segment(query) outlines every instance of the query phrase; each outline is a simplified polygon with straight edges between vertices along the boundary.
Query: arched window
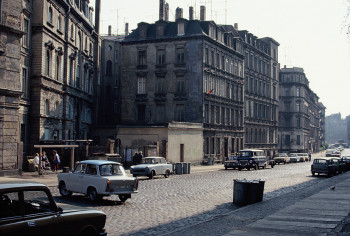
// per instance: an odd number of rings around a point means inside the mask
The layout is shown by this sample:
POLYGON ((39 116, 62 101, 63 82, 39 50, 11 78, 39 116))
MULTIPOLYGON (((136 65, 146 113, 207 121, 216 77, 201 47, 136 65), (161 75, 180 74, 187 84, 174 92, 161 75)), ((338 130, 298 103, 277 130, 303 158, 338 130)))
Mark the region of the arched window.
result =
POLYGON ((59 103, 57 100, 55 103, 55 116, 58 117, 59 117, 59 103))
POLYGON ((61 70, 60 62, 60 58, 58 55, 56 58, 56 80, 59 80, 60 78, 60 68, 61 70))
POLYGON ((53 12, 51 7, 49 7, 48 12, 48 22, 52 24, 53 22, 53 12))
POLYGON ((45 104, 45 115, 49 116, 50 114, 50 104, 48 99, 46 99, 45 104))
POLYGON ((112 61, 108 60, 107 62, 106 69, 106 75, 112 75, 112 61))
POLYGON ((50 77, 51 65, 51 55, 49 50, 47 50, 46 53, 46 72, 45 70, 46 75, 50 77))

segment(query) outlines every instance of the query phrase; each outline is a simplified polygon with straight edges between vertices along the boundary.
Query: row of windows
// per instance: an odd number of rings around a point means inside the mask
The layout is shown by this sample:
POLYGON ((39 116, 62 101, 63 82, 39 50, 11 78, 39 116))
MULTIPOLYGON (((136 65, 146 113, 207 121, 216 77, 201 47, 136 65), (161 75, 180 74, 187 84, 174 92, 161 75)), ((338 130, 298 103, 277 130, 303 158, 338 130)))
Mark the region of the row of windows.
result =
MULTIPOLYGON (((60 117, 60 105, 59 101, 57 101, 54 103, 54 107, 52 111, 49 99, 46 99, 45 102, 45 115, 48 116, 60 117)), ((81 117, 82 120, 87 122, 91 122, 91 110, 88 108, 83 107, 83 109, 81 117)), ((74 109, 72 104, 70 104, 68 105, 67 118, 69 119, 73 119, 74 117, 73 109, 74 109)))
POLYGON ((223 97, 236 100, 237 101, 243 101, 243 86, 234 82, 228 80, 224 78, 217 77, 209 74, 205 74, 204 77, 203 87, 203 91, 204 93, 213 94, 217 96, 223 97))
MULTIPOLYGON (((141 104, 137 106, 137 121, 140 122, 146 122, 148 118, 149 119, 154 119, 152 120, 148 120, 159 123, 169 122, 169 117, 165 116, 169 113, 167 113, 166 105, 164 104, 157 104, 155 107, 155 117, 153 117, 150 114, 147 118, 146 115, 146 106, 145 104, 141 104)), ((175 104, 174 109, 174 121, 183 122, 185 121, 185 104, 175 104)))
POLYGON ((227 108, 220 106, 205 104, 204 111, 204 122, 208 124, 224 125, 228 126, 237 127, 242 127, 243 125, 243 114, 241 110, 227 108))
POLYGON ((243 62, 232 57, 224 54, 225 53, 214 52, 214 50, 209 50, 209 48, 205 48, 205 54, 204 61, 205 63, 214 67, 218 68, 235 75, 242 77, 244 73, 243 62))
POLYGON ((270 63, 263 60, 261 59, 263 58, 258 58, 258 56, 254 56, 254 54, 250 54, 247 52, 246 51, 245 62, 245 66, 249 68, 265 75, 269 77, 271 76, 271 68, 270 63))
POLYGON ((282 139, 281 141, 283 145, 288 145, 288 146, 292 144, 301 145, 302 140, 301 139, 301 135, 296 135, 296 140, 291 140, 291 135, 283 135, 282 139))
MULTIPOLYGON (((220 155, 221 153, 221 145, 224 145, 222 141, 222 138, 218 137, 206 137, 204 141, 204 149, 205 155, 220 155)), ((227 154, 232 153, 230 154, 234 155, 243 149, 244 141, 243 143, 243 138, 232 137, 230 143, 231 143, 230 147, 227 145, 227 149, 229 149, 227 154)), ((228 138, 224 138, 227 140, 227 144, 229 143, 229 142, 228 138)))
MULTIPOLYGON (((252 93, 254 93, 258 95, 266 97, 271 98, 271 84, 259 79, 255 78, 255 79, 251 77, 250 79, 248 76, 245 79, 245 91, 252 93)), ((274 87, 273 91, 277 90, 274 87)), ((277 95, 274 95, 274 99, 276 96, 277 95)))
POLYGON ((274 142, 275 138, 275 130, 262 129, 252 128, 247 128, 246 131, 246 143, 276 143, 274 142))
POLYGON ((246 100, 245 103, 246 112, 245 113, 246 117, 263 119, 267 120, 271 120, 271 115, 272 117, 270 106, 263 104, 257 103, 253 101, 249 100, 246 100))
POLYGON ((287 116, 285 117, 283 117, 285 118, 281 120, 281 126, 287 127, 290 128, 292 127, 301 128, 304 122, 303 122, 301 117, 291 118, 293 117, 287 116))
MULTIPOLYGON (((165 77, 157 77, 155 86, 156 90, 156 93, 166 93, 168 89, 168 85, 167 80, 165 77)), ((147 82, 146 77, 138 77, 137 80, 137 94, 146 94, 147 92, 147 82)), ((185 78, 183 77, 177 77, 176 80, 176 89, 175 93, 185 93, 186 91, 185 78)))
MULTIPOLYGON (((156 64, 159 65, 163 65, 167 64, 166 50, 162 48, 156 50, 156 64)), ((184 48, 180 47, 178 48, 176 48, 175 58, 174 59, 176 64, 184 64, 185 62, 185 52, 184 48)), ((147 50, 145 49, 143 49, 138 51, 138 65, 141 66, 146 66, 147 64, 147 50)))

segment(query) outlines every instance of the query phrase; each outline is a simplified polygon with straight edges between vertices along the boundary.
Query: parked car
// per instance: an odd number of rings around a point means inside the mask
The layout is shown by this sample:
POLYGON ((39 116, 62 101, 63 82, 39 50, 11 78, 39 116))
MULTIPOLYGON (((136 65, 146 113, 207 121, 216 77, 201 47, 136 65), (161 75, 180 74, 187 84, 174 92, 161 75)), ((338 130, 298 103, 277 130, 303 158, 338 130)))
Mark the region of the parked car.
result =
POLYGON ((229 156, 226 160, 225 162, 224 160, 224 166, 226 170, 229 168, 235 169, 237 168, 238 170, 238 165, 237 156, 229 156))
POLYGON ((142 164, 134 165, 130 167, 130 172, 134 177, 139 176, 146 176, 150 178, 151 180, 154 176, 159 175, 164 175, 165 178, 168 178, 171 173, 172 168, 172 164, 168 164, 165 159, 164 157, 145 157, 142 164))
POLYGON ((326 157, 331 157, 332 153, 333 153, 334 149, 327 149, 326 152, 326 157))
POLYGON ((304 160, 307 161, 311 161, 311 159, 308 154, 309 153, 302 153, 304 157, 304 160))
POLYGON ((338 158, 339 157, 340 159, 341 155, 341 152, 339 151, 333 151, 333 154, 332 152, 331 157, 337 157, 338 158))
POLYGON ((291 163, 290 157, 289 157, 287 153, 279 153, 278 155, 274 157, 274 160, 276 164, 284 163, 283 164, 291 163))
POLYGON ((336 167, 333 160, 329 158, 318 158, 314 159, 313 163, 311 166, 311 172, 314 177, 316 173, 321 174, 325 174, 330 177, 336 174, 336 167))
POLYGON ((264 151, 263 150, 253 149, 247 149, 245 150, 241 150, 237 159, 238 161, 238 169, 239 171, 245 168, 248 170, 253 169, 258 170, 261 166, 261 168, 265 169, 270 163, 272 168, 274 164, 274 162, 270 162, 268 161, 264 151))
POLYGON ((299 162, 299 158, 300 159, 298 155, 298 153, 290 153, 289 155, 291 163, 295 163, 299 162))
POLYGON ((298 162, 305 162, 305 160, 306 162, 305 157, 303 153, 297 153, 298 159, 299 157, 298 162))
POLYGON ((92 210, 87 208, 81 209, 64 210, 56 204, 47 186, 43 184, 34 182, 4 182, 0 183, 0 235, 81 235, 107 235, 104 229, 106 219, 106 215, 102 211, 92 210))
POLYGON ((120 163, 110 161, 98 160, 86 160, 78 163, 72 173, 62 173, 58 174, 58 186, 60 194, 65 197, 70 196, 74 193, 79 193, 86 194, 92 201, 100 199, 104 196, 114 195, 118 195, 119 199, 124 202, 129 198, 131 198, 131 194, 137 193, 138 186, 138 182, 137 178, 127 176, 123 167, 120 163))
POLYGON ((342 159, 346 166, 346 170, 350 170, 350 156, 342 156, 342 159))
POLYGON ((336 167, 336 174, 340 174, 346 171, 346 165, 341 158, 337 157, 333 157, 330 159, 332 159, 336 167))

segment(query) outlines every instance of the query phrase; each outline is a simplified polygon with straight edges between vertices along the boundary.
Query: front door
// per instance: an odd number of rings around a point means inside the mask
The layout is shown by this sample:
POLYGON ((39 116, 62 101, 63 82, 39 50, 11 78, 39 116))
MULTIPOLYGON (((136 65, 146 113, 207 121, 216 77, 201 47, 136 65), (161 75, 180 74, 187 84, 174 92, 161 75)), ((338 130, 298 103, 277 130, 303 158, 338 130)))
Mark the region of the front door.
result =
POLYGON ((180 162, 184 162, 184 144, 180 144, 180 162))

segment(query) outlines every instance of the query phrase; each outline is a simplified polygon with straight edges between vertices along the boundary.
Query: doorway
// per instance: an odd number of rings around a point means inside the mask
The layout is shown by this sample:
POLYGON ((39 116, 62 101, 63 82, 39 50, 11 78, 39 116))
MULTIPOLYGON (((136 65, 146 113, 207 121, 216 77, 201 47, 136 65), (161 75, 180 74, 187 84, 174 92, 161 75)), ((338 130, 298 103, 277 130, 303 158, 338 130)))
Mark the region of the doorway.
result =
POLYGON ((184 162, 184 144, 180 144, 180 162, 184 162))

